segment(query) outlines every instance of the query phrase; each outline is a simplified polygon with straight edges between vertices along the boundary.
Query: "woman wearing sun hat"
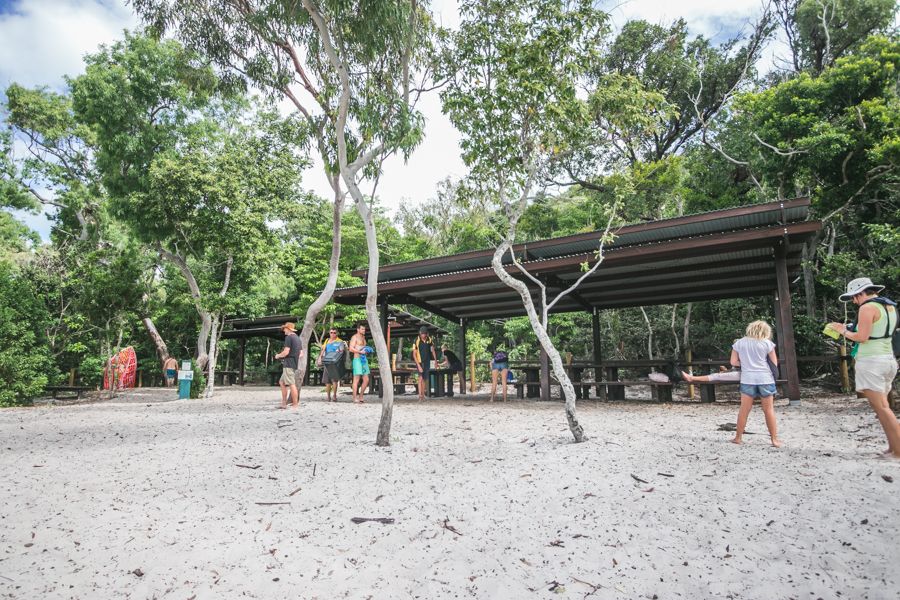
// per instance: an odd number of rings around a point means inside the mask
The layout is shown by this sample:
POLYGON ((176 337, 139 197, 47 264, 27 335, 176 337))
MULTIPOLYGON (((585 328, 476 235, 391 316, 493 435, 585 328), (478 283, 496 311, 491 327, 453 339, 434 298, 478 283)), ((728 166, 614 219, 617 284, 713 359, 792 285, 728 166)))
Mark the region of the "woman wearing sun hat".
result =
POLYGON ((900 424, 888 405, 888 395, 898 371, 897 361, 894 356, 891 341, 892 332, 897 328, 898 311, 895 302, 877 296, 885 286, 874 284, 868 277, 853 279, 847 286, 846 292, 839 297, 841 301, 854 303, 859 307, 856 331, 849 330, 847 324, 831 323, 830 326, 849 340, 858 343, 855 366, 855 389, 866 397, 881 423, 889 443, 889 448, 884 454, 900 459, 900 424))

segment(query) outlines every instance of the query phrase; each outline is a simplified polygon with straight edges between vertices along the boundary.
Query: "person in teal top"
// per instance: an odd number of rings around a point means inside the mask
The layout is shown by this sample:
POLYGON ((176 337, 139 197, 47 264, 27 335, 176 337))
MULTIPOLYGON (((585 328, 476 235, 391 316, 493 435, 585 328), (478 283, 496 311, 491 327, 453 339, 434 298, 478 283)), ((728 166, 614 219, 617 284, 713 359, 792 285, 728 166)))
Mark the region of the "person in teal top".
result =
POLYGON ((893 353, 891 338, 897 326, 898 314, 896 304, 878 296, 885 286, 872 283, 871 278, 856 278, 848 284, 846 292, 839 297, 842 302, 850 301, 859 307, 856 331, 850 330, 846 324, 830 323, 831 327, 842 334, 845 338, 858 344, 855 365, 855 389, 866 397, 877 416, 888 440, 889 447, 881 455, 900 459, 900 424, 889 406, 888 397, 898 370, 897 361, 893 353))
POLYGON ((367 359, 365 338, 366 328, 364 324, 357 325, 357 333, 352 336, 349 345, 349 349, 353 356, 352 364, 353 378, 351 389, 354 403, 364 403, 364 393, 368 386, 370 370, 367 359))

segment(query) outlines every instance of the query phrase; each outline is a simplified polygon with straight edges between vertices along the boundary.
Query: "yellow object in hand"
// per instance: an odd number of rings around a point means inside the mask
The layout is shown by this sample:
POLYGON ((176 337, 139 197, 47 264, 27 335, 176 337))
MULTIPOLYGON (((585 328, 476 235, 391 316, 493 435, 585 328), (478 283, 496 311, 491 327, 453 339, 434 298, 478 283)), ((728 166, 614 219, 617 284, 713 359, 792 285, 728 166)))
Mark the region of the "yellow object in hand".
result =
POLYGON ((836 340, 840 337, 841 333, 832 327, 827 323, 825 327, 822 332, 822 333, 836 340))

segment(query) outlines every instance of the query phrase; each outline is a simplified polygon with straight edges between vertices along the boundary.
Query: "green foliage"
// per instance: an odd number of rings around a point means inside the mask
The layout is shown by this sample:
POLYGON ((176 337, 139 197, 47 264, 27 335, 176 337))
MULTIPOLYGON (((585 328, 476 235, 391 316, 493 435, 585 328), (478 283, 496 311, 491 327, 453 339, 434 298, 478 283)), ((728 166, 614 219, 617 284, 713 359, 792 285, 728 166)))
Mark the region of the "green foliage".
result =
POLYGON ((0 406, 9 406, 23 403, 39 394, 47 383, 52 372, 51 361, 47 351, 46 340, 43 330, 50 320, 45 308, 28 281, 6 264, 0 263, 0 406))
POLYGON ((782 0, 778 4, 793 56, 793 65, 796 72, 807 71, 818 74, 831 65, 838 59, 854 51, 871 35, 885 32, 892 26, 898 5, 892 0, 782 0))
POLYGON ((446 35, 445 46, 438 61, 437 75, 449 81, 441 93, 443 108, 462 135, 462 156, 470 171, 470 185, 479 192, 507 202, 529 183, 530 173, 544 162, 569 151, 570 142, 588 123, 589 112, 586 103, 578 97, 578 82, 586 72, 606 33, 606 14, 597 10, 587 0, 576 3, 499 0, 487 2, 462 2, 460 11, 464 19, 458 31, 446 35))
POLYGON ((203 371, 199 366, 196 361, 192 360, 191 363, 193 374, 193 378, 190 387, 190 399, 198 399, 205 388, 206 384, 206 380, 203 371))

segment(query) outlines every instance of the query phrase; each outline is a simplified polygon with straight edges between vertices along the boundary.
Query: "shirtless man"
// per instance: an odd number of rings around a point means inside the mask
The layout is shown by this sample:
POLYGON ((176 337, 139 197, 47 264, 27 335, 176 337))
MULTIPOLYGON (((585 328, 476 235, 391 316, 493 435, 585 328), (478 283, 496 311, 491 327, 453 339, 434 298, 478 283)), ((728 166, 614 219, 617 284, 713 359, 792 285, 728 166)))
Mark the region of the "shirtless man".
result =
POLYGON ((169 356, 164 363, 163 369, 166 387, 174 386, 178 368, 178 362, 176 358, 169 356))
POLYGON ((353 356, 352 363, 353 378, 351 388, 354 403, 365 403, 363 395, 368 386, 370 369, 368 363, 367 356, 364 351, 366 344, 365 335, 367 327, 363 324, 357 325, 357 331, 351 338, 349 344, 349 349, 353 356), (360 386, 360 378, 362 381, 360 386))

